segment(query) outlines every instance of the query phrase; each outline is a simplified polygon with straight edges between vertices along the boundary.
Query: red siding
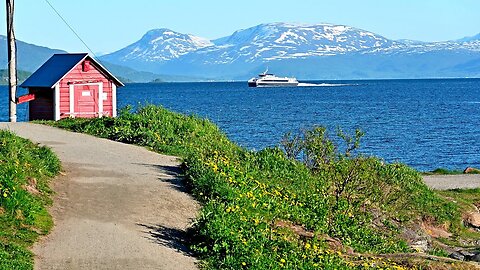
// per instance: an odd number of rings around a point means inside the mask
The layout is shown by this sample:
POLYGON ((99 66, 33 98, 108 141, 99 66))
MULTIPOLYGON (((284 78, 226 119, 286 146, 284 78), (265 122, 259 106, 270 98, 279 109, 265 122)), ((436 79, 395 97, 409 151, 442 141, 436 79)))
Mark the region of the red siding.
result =
POLYGON ((112 116, 112 86, 113 82, 106 77, 92 64, 90 69, 87 71, 83 71, 82 63, 80 63, 64 78, 60 82, 60 117, 63 118, 70 117, 70 83, 88 83, 86 82, 98 83, 103 82, 103 93, 107 93, 107 99, 103 101, 103 115, 112 116))

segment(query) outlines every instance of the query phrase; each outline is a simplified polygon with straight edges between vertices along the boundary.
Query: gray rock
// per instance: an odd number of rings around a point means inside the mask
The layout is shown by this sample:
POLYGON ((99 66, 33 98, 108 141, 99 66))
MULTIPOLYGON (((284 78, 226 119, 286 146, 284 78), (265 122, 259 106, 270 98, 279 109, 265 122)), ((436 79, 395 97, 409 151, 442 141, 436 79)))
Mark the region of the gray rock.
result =
POLYGON ((467 213, 466 217, 464 220, 464 222, 465 224, 475 228, 480 228, 480 213, 478 212, 472 212, 474 211, 467 213))
POLYGON ((467 250, 462 250, 458 251, 458 252, 466 258, 464 259, 468 261, 472 260, 473 257, 477 255, 477 254, 467 250))
POLYGON ((424 239, 419 239, 414 242, 410 244, 410 247, 418 252, 425 252, 428 248, 428 241, 424 239))
POLYGON ((463 261, 465 260, 465 256, 457 252, 454 252, 449 255, 450 258, 458 260, 463 261))
POLYGON ((470 261, 479 262, 480 262, 480 253, 477 254, 470 258, 470 261))

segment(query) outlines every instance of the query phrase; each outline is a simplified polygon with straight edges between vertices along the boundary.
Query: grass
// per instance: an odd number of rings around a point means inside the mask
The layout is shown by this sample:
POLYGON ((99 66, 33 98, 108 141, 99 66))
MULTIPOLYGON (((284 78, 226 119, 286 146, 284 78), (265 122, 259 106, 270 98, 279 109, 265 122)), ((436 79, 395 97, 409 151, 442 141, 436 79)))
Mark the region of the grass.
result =
POLYGON ((457 203, 465 206, 465 207, 469 205, 471 206, 475 205, 476 207, 480 206, 480 188, 477 188, 473 189, 457 189, 442 191, 437 191, 444 196, 456 201, 457 203))
MULTIPOLYGON (((427 175, 455 175, 464 174, 464 171, 460 170, 452 170, 444 168, 438 168, 434 170, 429 172, 425 172, 422 174, 427 175)), ((477 169, 473 169, 472 171, 467 174, 480 174, 480 170, 477 169)))
POLYGON ((451 170, 444 168, 438 168, 434 170, 429 172, 425 172, 424 175, 454 175, 463 174, 463 171, 459 170, 451 170))
POLYGON ((49 180, 59 172, 60 164, 55 155, 47 148, 38 146, 27 140, 18 137, 7 131, 0 130, 0 269, 33 269, 33 256, 29 249, 32 244, 36 241, 39 235, 43 235, 48 233, 53 224, 51 217, 46 208, 51 202, 50 196, 52 192, 48 186, 49 180))
MULTIPOLYGON (((192 248, 202 260, 202 266, 207 269, 359 269, 382 268, 386 269, 427 268, 436 263, 407 259, 393 260, 374 255, 413 252, 402 235, 406 228, 416 228, 423 222, 447 228, 454 233, 462 230, 459 206, 450 200, 430 190, 423 182, 418 172, 402 164, 386 164, 377 158, 348 153, 340 153, 324 128, 315 128, 303 138, 297 137, 293 143, 303 143, 303 162, 291 157, 279 148, 270 148, 259 151, 249 151, 231 142, 224 133, 208 120, 172 112, 163 108, 149 105, 132 112, 126 107, 117 118, 83 119, 68 119, 48 124, 113 140, 145 146, 155 151, 182 157, 188 186, 193 194, 203 205, 192 232, 192 248)), ((352 142, 346 134, 341 134, 348 147, 352 142)), ((428 251, 433 254, 445 254, 436 248, 428 251)))

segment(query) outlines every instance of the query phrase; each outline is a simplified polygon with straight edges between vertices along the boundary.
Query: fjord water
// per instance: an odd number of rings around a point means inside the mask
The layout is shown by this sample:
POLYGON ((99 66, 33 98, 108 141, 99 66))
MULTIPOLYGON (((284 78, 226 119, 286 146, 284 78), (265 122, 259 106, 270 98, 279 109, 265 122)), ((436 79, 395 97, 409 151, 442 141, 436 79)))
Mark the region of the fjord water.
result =
MULTIPOLYGON (((197 115, 208 118, 220 126, 232 140, 250 149, 261 149, 265 147, 278 145, 284 133, 297 131, 317 125, 326 125, 334 136, 337 126, 351 132, 358 127, 365 132, 360 152, 380 157, 389 162, 400 161, 422 171, 426 171, 441 167, 452 169, 462 169, 468 166, 480 167, 480 79, 441 79, 437 80, 385 80, 363 81, 336 81, 318 86, 287 88, 248 88, 245 82, 180 83, 144 84, 130 84, 118 90, 118 107, 148 103, 160 105, 178 112, 197 115)), ((5 87, 0 109, 2 121, 7 121, 7 91, 5 87)), ((19 120, 25 120, 25 108, 19 107, 19 120)))

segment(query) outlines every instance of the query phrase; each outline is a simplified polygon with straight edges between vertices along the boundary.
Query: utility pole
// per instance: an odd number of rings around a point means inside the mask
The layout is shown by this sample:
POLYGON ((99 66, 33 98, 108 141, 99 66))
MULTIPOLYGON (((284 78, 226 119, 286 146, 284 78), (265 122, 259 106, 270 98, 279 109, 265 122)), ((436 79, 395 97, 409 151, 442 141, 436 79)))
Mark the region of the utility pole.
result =
POLYGON ((6 0, 6 9, 7 27, 8 59, 9 81, 9 108, 10 122, 17 122, 16 101, 17 80, 16 63, 16 46, 14 30, 14 0, 6 0))

